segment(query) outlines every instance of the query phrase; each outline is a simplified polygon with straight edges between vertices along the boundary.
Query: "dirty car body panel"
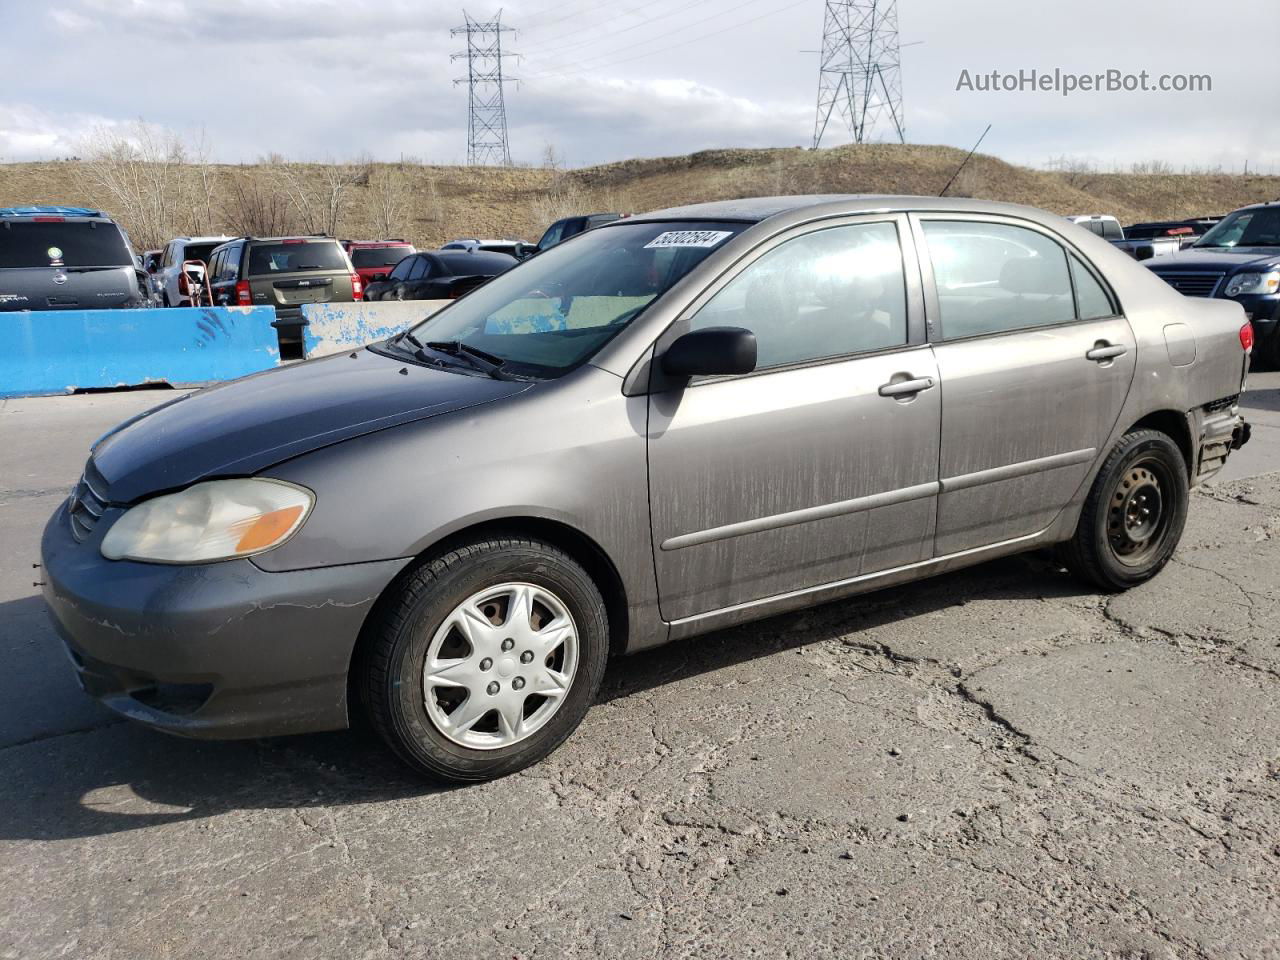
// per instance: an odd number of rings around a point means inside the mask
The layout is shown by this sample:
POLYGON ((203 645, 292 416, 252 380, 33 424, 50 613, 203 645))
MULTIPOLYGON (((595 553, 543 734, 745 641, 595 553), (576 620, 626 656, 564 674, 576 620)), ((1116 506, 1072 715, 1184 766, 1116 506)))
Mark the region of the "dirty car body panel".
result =
POLYGON ((1139 423, 1160 423, 1184 447, 1193 483, 1218 470, 1242 424, 1236 404, 1247 360, 1238 338, 1244 314, 1235 303, 1188 300, 1106 242, 1041 210, 968 200, 885 197, 783 197, 700 205, 637 216, 592 230, 525 262, 415 328, 420 354, 402 340, 246 378, 176 401, 121 427, 95 447, 78 491, 51 518, 45 532, 46 598, 86 688, 122 713, 176 732, 202 736, 248 736, 342 727, 347 721, 347 673, 371 609, 422 559, 481 531, 533 531, 577 557, 606 596, 614 651, 634 650, 1070 538, 1091 484, 1116 440, 1139 423), (232 476, 269 478, 311 492, 315 504, 297 531, 277 547, 246 558, 186 565, 105 559, 101 538, 131 507, 195 483, 232 476), (701 242, 696 264, 646 300, 653 268, 610 282, 609 298, 633 296, 636 306, 615 323, 592 327, 601 305, 592 295, 485 327, 475 341, 499 357, 513 324, 551 325, 547 342, 596 343, 570 363, 489 368, 429 346, 434 332, 528 279, 571 266, 591 251, 636 235, 671 252, 652 258, 655 270, 701 242), (756 323, 760 363, 750 374, 673 379, 661 366, 664 350, 711 319, 756 323), (957 250, 987 249, 991 225, 1035 234, 999 234, 1000 257, 1021 244, 1050 244, 1067 266, 1066 285, 1013 268, 992 279, 951 272, 925 229, 930 218, 976 225, 951 232, 957 250), (774 265, 811 245, 828 281, 777 307, 774 265), (870 337, 846 342, 837 320, 852 309, 870 337), (157 707, 166 693, 189 694, 187 713, 157 707), (1007 317, 1001 330, 983 331, 983 317, 994 310, 1007 317), (788 354, 792 328, 803 330, 804 349, 788 354), (1097 307, 1080 316, 1086 287, 1097 307))

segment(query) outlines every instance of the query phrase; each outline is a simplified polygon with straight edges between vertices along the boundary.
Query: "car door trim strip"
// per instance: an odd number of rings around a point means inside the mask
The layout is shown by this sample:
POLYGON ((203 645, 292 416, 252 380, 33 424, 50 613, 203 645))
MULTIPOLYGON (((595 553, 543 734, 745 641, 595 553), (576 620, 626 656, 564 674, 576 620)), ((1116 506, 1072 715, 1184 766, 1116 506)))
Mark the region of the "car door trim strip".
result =
POLYGON ((793 525, 840 516, 931 497, 938 495, 940 484, 934 481, 852 499, 724 525, 669 538, 661 543, 661 550, 669 551, 793 525))
POLYGON ((659 545, 663 551, 672 551, 746 535, 870 510, 966 489, 985 484, 1092 461, 1096 456, 1096 448, 1087 448, 1001 466, 945 479, 940 482, 929 482, 880 493, 714 527, 668 538, 659 545))
POLYGON ((1087 448, 1010 464, 943 479, 941 483, 941 492, 945 494, 1003 480, 1012 479, 1059 468, 1093 461, 1096 457, 1096 448, 1087 448))

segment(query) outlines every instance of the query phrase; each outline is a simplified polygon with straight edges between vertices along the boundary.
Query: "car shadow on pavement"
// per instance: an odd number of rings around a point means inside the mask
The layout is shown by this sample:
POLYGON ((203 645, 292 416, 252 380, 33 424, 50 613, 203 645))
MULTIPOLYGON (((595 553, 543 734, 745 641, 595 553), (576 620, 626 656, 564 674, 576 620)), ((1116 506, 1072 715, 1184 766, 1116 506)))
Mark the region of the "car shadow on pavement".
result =
MULTIPOLYGON (((457 789, 435 787, 416 777, 368 732, 352 731, 248 741, 209 742, 180 739, 106 716, 87 728, 68 728, 26 743, 0 748, 6 773, 0 780, 0 839, 64 839, 109 834, 205 818, 244 809, 300 809, 377 803, 457 789)), ((1045 558, 1033 555, 1000 560, 917 584, 898 587, 710 634, 615 661, 608 670, 598 702, 607 702, 665 686, 763 656, 837 638, 856 640, 858 631, 912 616, 925 615, 973 600, 1065 598, 1090 593, 1045 558)), ((0 604, 0 625, 12 614, 15 603, 0 604)), ((40 642, 58 643, 50 628, 42 624, 40 642)))

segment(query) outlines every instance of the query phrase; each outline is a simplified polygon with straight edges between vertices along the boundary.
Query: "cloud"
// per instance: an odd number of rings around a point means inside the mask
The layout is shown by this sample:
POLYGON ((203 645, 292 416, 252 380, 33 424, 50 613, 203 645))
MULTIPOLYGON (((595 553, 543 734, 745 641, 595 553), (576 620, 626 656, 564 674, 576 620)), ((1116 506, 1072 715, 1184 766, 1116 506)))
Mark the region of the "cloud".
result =
MULTIPOLYGON (((439 163, 466 157, 467 93, 452 81, 465 73, 465 62, 450 59, 466 42, 449 31, 462 20, 461 8, 412 0, 62 0, 56 5, 10 4, 5 28, 25 41, 7 50, 0 156, 59 155, 86 122, 146 120, 189 133, 205 128, 220 161, 250 161, 270 151, 303 158, 416 155, 439 163)), ((1207 8, 1175 12, 1158 0, 1081 0, 1057 6, 1014 0, 984 0, 982 17, 953 0, 911 0, 900 7, 902 54, 907 133, 912 141, 969 147, 988 121, 995 125, 983 148, 1018 162, 1040 163, 1065 153, 1115 163, 1158 158, 1174 164, 1280 165, 1280 131, 1257 115, 1264 66, 1237 32, 1239 22, 1274 22, 1274 0, 1237 0, 1230 18, 1207 8), (1214 76, 1213 94, 1055 96, 1051 94, 982 95, 955 91, 958 71, 1056 67, 1082 72, 1110 68, 1208 72, 1214 76)), ((526 78, 505 91, 513 156, 536 163, 549 142, 574 165, 719 147, 807 144, 812 134, 823 4, 776 0, 658 0, 606 3, 601 0, 505 0, 502 21, 520 29, 504 38, 510 76, 526 78)))

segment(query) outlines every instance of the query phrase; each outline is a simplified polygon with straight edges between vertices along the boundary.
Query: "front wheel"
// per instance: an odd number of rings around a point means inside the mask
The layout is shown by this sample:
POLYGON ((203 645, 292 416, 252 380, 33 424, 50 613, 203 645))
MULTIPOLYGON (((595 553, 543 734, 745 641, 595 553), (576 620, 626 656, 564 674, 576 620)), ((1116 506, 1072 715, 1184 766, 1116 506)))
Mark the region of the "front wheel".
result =
POLYGON ((1106 590, 1120 591, 1147 581, 1167 564, 1180 540, 1187 517, 1189 490, 1187 467, 1181 451, 1169 436, 1156 430, 1137 430, 1124 435, 1112 450, 1095 479, 1083 509, 1073 538, 1063 545, 1062 556, 1068 568, 1080 578, 1106 590))
POLYGON ((505 776, 542 759, 567 738, 583 719, 599 688, 608 654, 608 625, 602 597, 592 579, 574 560, 553 546, 534 540, 513 537, 482 540, 447 552, 418 567, 382 605, 370 622, 361 674, 365 704, 374 728, 403 760, 433 780, 471 782, 505 776))

